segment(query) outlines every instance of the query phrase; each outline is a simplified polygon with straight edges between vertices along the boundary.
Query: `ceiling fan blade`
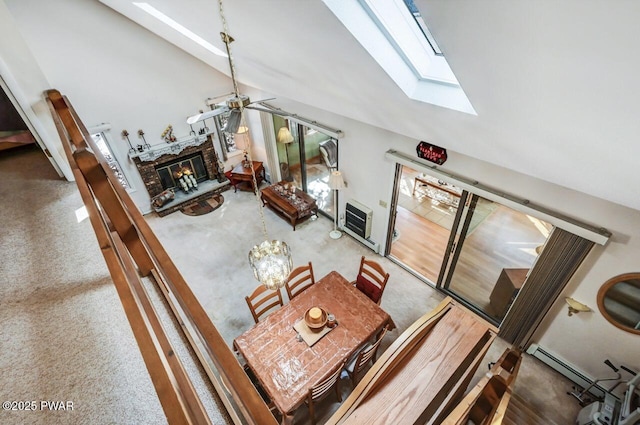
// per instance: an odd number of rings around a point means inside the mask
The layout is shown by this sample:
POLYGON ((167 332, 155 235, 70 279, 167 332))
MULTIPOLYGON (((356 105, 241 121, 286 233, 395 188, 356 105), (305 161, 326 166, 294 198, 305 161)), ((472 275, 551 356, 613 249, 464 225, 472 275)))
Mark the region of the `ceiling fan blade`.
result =
POLYGON ((200 121, 219 115, 227 111, 229 109, 224 107, 222 108, 216 108, 216 109, 200 113, 187 118, 187 120, 186 120, 188 124, 193 124, 200 121))
POLYGON ((231 95, 235 94, 234 92, 230 92, 225 94, 213 97, 207 98, 206 100, 206 104, 209 106, 214 106, 219 102, 216 102, 217 99, 221 99, 221 98, 230 96, 231 95))
POLYGON ((253 101, 249 103, 257 103, 273 100, 277 99, 274 97, 270 98, 269 98, 253 101))
POLYGON ((251 105, 249 105, 245 108, 264 112, 281 116, 289 116, 290 114, 286 112, 282 111, 272 110, 274 109, 269 109, 259 106, 251 105))

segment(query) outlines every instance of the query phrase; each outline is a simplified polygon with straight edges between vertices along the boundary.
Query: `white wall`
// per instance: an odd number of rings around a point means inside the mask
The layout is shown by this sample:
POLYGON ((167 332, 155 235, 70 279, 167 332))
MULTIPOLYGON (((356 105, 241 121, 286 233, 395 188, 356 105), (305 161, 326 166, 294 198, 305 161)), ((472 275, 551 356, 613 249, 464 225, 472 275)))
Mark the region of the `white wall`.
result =
POLYGON ((26 116, 36 133, 36 137, 40 139, 51 155, 59 173, 62 172, 67 179, 74 179, 69 166, 62 146, 59 142, 57 131, 47 105, 44 101, 42 95, 42 91, 51 88, 20 32, 18 27, 4 1, 0 0, 0 74, 26 116))
MULTIPOLYGON (((106 122, 111 124, 114 152, 135 190, 131 196, 144 213, 149 210, 149 198, 135 165, 127 156, 129 145, 120 135, 123 128, 129 131, 132 144, 142 143, 137 135, 137 129, 143 129, 148 143, 152 145, 163 143, 160 136, 168 124, 172 124, 177 137, 187 136, 190 130, 185 118, 206 108, 205 99, 229 92, 232 85, 227 77, 137 25, 100 3, 92 1, 68 0, 49 2, 34 0, 9 0, 5 2, 19 26, 22 35, 35 57, 50 86, 43 88, 41 83, 36 90, 39 96, 45 88, 55 88, 68 97, 82 120, 88 127, 106 122)), ((24 85, 30 87, 28 80, 24 85)))
MULTIPOLYGON (((618 274, 630 272, 640 272, 640 211, 628 208, 508 170, 449 151, 449 158, 441 169, 469 178, 577 219, 609 230, 613 235, 606 246, 596 245, 547 316, 533 339, 551 353, 573 365, 588 376, 597 377, 607 373, 607 367, 602 364, 608 357, 612 362, 640 370, 640 336, 622 331, 607 322, 597 309, 596 295, 599 288, 608 279, 618 274), (590 306, 595 311, 568 317, 564 299, 568 295, 590 306)), ((344 211, 344 203, 351 197, 373 209, 372 239, 384 248, 390 209, 379 206, 379 201, 391 202, 395 164, 385 159, 383 154, 390 148, 415 156, 415 147, 420 142, 378 128, 293 102, 287 103, 282 99, 278 99, 279 106, 290 112, 294 112, 343 131, 346 136, 339 143, 339 164, 349 187, 341 192, 340 211, 344 211)), ((595 171, 592 178, 598 178, 595 171)))
MULTIPOLYGON (((124 127, 135 136, 138 128, 144 129, 151 144, 160 143, 160 134, 167 124, 173 124, 178 136, 187 134, 189 129, 184 120, 203 106, 205 98, 228 92, 231 84, 227 78, 97 2, 74 0, 47 2, 32 0, 8 0, 7 4, 48 81, 71 99, 79 114, 87 125, 108 121, 113 125, 118 156, 139 189, 134 196, 139 206, 148 205, 148 199, 133 165, 125 156, 129 146, 117 137, 124 127)), ((595 296, 600 285, 610 277, 625 272, 640 272, 640 212, 570 190, 449 151, 449 159, 443 168, 590 223, 607 228, 614 234, 607 246, 595 248, 568 286, 566 293, 597 310, 595 296)), ((391 148, 413 155, 418 141, 385 130, 279 97, 273 104, 343 131, 346 135, 340 142, 340 165, 349 186, 341 194, 341 212, 347 199, 354 198, 374 210, 372 240, 384 245, 388 219, 388 208, 380 207, 379 200, 390 203, 394 169, 394 164, 384 158, 385 151, 391 148)), ((606 358, 640 370, 640 337, 622 332, 605 321, 598 311, 568 317, 563 302, 558 301, 534 339, 542 345, 589 375, 598 376, 603 370, 601 363, 606 358)), ((249 115, 255 158, 265 160, 259 125, 255 116, 249 115)), ((595 169, 589 178, 597 179, 599 171, 595 169)))

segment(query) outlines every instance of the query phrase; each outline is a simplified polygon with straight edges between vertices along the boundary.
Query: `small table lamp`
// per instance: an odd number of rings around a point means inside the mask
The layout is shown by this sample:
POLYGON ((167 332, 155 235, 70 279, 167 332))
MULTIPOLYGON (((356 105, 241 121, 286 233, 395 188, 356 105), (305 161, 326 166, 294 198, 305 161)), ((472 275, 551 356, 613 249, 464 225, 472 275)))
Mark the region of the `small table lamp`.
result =
POLYGON ((332 239, 337 239, 341 237, 342 233, 337 229, 338 217, 338 207, 337 192, 345 188, 343 177, 341 171, 332 171, 329 177, 329 185, 330 189, 334 191, 334 230, 329 234, 332 239))

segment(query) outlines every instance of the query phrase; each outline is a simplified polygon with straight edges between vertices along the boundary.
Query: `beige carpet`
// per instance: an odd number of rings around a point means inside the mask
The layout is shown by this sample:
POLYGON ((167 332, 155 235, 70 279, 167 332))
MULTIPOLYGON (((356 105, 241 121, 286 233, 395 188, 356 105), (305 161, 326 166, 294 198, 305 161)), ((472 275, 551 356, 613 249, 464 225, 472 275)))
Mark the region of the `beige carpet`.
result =
MULTIPOLYGON (((0 410, 0 424, 163 424, 166 420, 88 220, 78 223, 75 212, 82 204, 76 185, 59 179, 40 149, 27 147, 0 152, 0 218, 3 224, 0 236, 0 368, 0 401, 36 401, 36 411, 0 410), (41 401, 72 402, 73 410, 59 411, 40 410, 41 401)), ((229 423, 226 418, 215 411, 218 407, 209 403, 208 410, 217 424, 229 423)), ((198 389, 210 390, 200 381, 198 389)))
MULTIPOLYGON (((1 411, 0 424, 144 424, 167 423, 105 265, 89 222, 77 222, 75 212, 82 205, 75 184, 59 180, 40 151, 22 150, 0 152, 0 217, 3 222, 0 243, 3 259, 0 265, 0 395, 2 400, 44 400, 73 401, 74 411, 50 412, 1 411)), ((188 216, 177 212, 163 218, 150 214, 148 220, 228 343, 251 326, 253 321, 243 298, 257 286, 247 264, 247 253, 253 245, 263 240, 256 202, 251 193, 226 191, 224 204, 212 213, 200 216, 188 216)), ((347 277, 355 276, 360 256, 374 254, 346 235, 338 240, 329 239, 332 222, 322 217, 301 223, 294 233, 289 223, 265 209, 270 237, 282 239, 291 245, 296 266, 312 260, 317 278, 335 269, 347 277)), ((381 306, 390 313, 399 328, 388 334, 382 345, 383 350, 417 318, 437 304, 443 296, 387 259, 377 257, 391 275, 381 306)), ((516 385, 516 393, 556 424, 570 424, 575 417, 576 405, 565 393, 572 385, 527 355, 516 385)), ((229 423, 204 381, 196 382, 215 424, 229 423)), ((332 396, 319 405, 318 419, 321 424, 338 405, 332 396)), ((481 367, 498 358, 506 344, 497 340, 481 367)), ((303 407, 297 413, 295 423, 307 423, 307 410, 303 407)), ((349 387, 345 378, 342 388, 346 396, 349 387)))
MULTIPOLYGON (((147 216, 147 220, 196 294, 229 345, 233 339, 255 324, 244 299, 258 285, 248 265, 247 255, 252 246, 263 241, 257 202, 252 192, 226 191, 224 206, 210 214, 195 218, 175 213, 161 218, 154 215, 147 216)), ((317 279, 335 269, 349 279, 355 277, 361 256, 375 257, 391 275, 380 305, 391 315, 398 328, 387 334, 380 348, 385 349, 413 322, 440 302, 443 296, 388 259, 378 256, 346 234, 336 241, 327 236, 332 228, 332 222, 324 217, 303 222, 293 231, 291 225, 268 209, 264 209, 270 239, 282 239, 290 245, 295 266, 312 261, 315 275, 317 279)), ((571 384, 535 359, 526 355, 516 385, 516 393, 531 404, 538 412, 543 412, 550 424, 572 424, 579 407, 564 393, 571 388, 571 384)), ((496 340, 473 380, 474 385, 488 369, 488 363, 497 360, 508 345, 502 341, 496 340)), ((319 424, 325 421, 338 406, 334 395, 320 403, 317 416, 319 424)), ((301 407, 296 414, 294 424, 308 424, 308 409, 301 407)), ((347 395, 350 389, 348 378, 342 380, 343 396, 347 395)))

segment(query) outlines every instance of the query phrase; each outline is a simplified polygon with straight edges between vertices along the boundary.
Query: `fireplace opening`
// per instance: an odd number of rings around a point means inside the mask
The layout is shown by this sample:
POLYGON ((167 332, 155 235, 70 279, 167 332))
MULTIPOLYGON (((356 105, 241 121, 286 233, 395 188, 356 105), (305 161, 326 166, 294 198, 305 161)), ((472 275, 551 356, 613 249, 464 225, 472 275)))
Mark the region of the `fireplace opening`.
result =
POLYGON ((205 168, 203 157, 201 153, 197 153, 189 157, 181 158, 177 161, 156 166, 155 169, 162 185, 163 190, 176 188, 180 188, 180 184, 177 180, 184 174, 192 174, 198 183, 208 179, 207 169, 205 168))

